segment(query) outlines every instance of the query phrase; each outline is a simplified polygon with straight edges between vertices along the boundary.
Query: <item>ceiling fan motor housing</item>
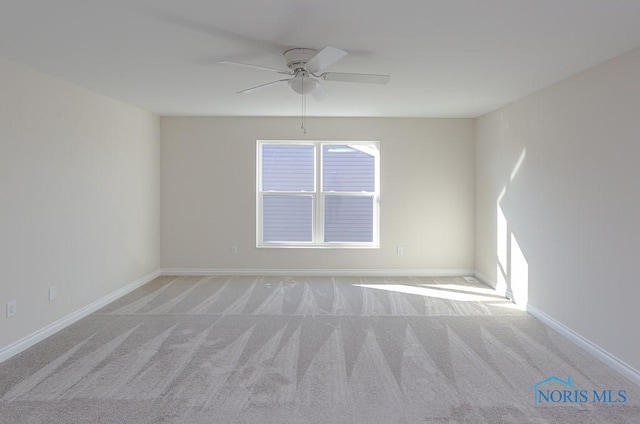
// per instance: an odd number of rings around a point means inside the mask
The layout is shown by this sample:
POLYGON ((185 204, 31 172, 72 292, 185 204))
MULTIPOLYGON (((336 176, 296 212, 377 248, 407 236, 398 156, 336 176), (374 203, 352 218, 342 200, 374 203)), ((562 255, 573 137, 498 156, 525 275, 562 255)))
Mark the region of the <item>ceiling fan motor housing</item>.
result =
POLYGON ((293 71, 303 68, 309 60, 315 56, 318 52, 317 50, 305 48, 295 48, 287 50, 283 53, 284 57, 287 64, 287 67, 293 71))

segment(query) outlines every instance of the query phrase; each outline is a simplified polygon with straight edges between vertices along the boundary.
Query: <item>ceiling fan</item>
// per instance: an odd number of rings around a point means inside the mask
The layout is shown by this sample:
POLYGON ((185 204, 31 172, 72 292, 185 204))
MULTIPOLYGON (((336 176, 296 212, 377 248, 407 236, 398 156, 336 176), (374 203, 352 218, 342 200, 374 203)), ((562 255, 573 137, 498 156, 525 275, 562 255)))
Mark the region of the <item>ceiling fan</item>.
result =
POLYGON ((277 80, 242 90, 236 93, 248 93, 273 84, 286 82, 293 91, 302 95, 311 94, 318 102, 329 96, 318 80, 376 84, 385 84, 391 79, 389 75, 355 73, 326 72, 322 71, 348 54, 344 51, 334 47, 327 47, 319 51, 307 48, 294 48, 286 50, 283 54, 288 71, 275 68, 231 61, 221 61, 220 64, 254 69, 287 75, 291 77, 277 80))

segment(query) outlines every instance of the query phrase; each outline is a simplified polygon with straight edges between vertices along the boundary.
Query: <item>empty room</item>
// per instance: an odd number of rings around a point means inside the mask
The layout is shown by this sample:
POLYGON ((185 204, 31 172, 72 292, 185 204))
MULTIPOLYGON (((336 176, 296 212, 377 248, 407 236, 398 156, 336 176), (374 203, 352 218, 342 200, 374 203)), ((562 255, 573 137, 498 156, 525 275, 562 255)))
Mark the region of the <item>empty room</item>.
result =
POLYGON ((640 2, 618 0, 517 1, 509 0, 402 1, 398 2, 288 0, 225 2, 154 0, 0 2, 0 423, 316 423, 533 424, 640 423, 640 281, 635 273, 640 232, 640 166, 640 2))

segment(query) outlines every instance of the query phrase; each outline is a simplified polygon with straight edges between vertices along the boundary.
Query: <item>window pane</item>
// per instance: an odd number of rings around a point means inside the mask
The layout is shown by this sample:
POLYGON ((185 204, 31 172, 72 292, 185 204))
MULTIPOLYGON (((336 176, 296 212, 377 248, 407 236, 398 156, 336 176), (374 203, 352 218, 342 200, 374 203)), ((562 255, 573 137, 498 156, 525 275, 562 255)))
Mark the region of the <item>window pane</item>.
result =
POLYGON ((314 191, 314 145, 281 144, 262 144, 262 191, 314 191))
POLYGON ((313 197, 306 195, 294 196, 272 195, 264 195, 263 200, 263 241, 268 242, 308 242, 312 241, 313 197))
POLYGON ((346 192, 344 191, 359 192, 363 191, 372 192, 375 190, 375 159, 373 147, 366 145, 359 146, 355 145, 323 145, 323 191, 346 192))
POLYGON ((373 197, 337 196, 325 196, 325 226, 324 232, 325 242, 373 242, 373 197))

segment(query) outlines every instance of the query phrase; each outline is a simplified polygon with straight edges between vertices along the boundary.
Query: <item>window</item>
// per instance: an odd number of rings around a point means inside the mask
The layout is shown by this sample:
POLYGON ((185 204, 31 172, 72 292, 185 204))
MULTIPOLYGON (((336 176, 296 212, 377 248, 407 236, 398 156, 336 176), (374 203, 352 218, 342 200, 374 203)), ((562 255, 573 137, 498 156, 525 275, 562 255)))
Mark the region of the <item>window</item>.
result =
POLYGON ((377 142, 318 142, 258 141, 257 147, 257 247, 379 247, 379 150, 377 142))

